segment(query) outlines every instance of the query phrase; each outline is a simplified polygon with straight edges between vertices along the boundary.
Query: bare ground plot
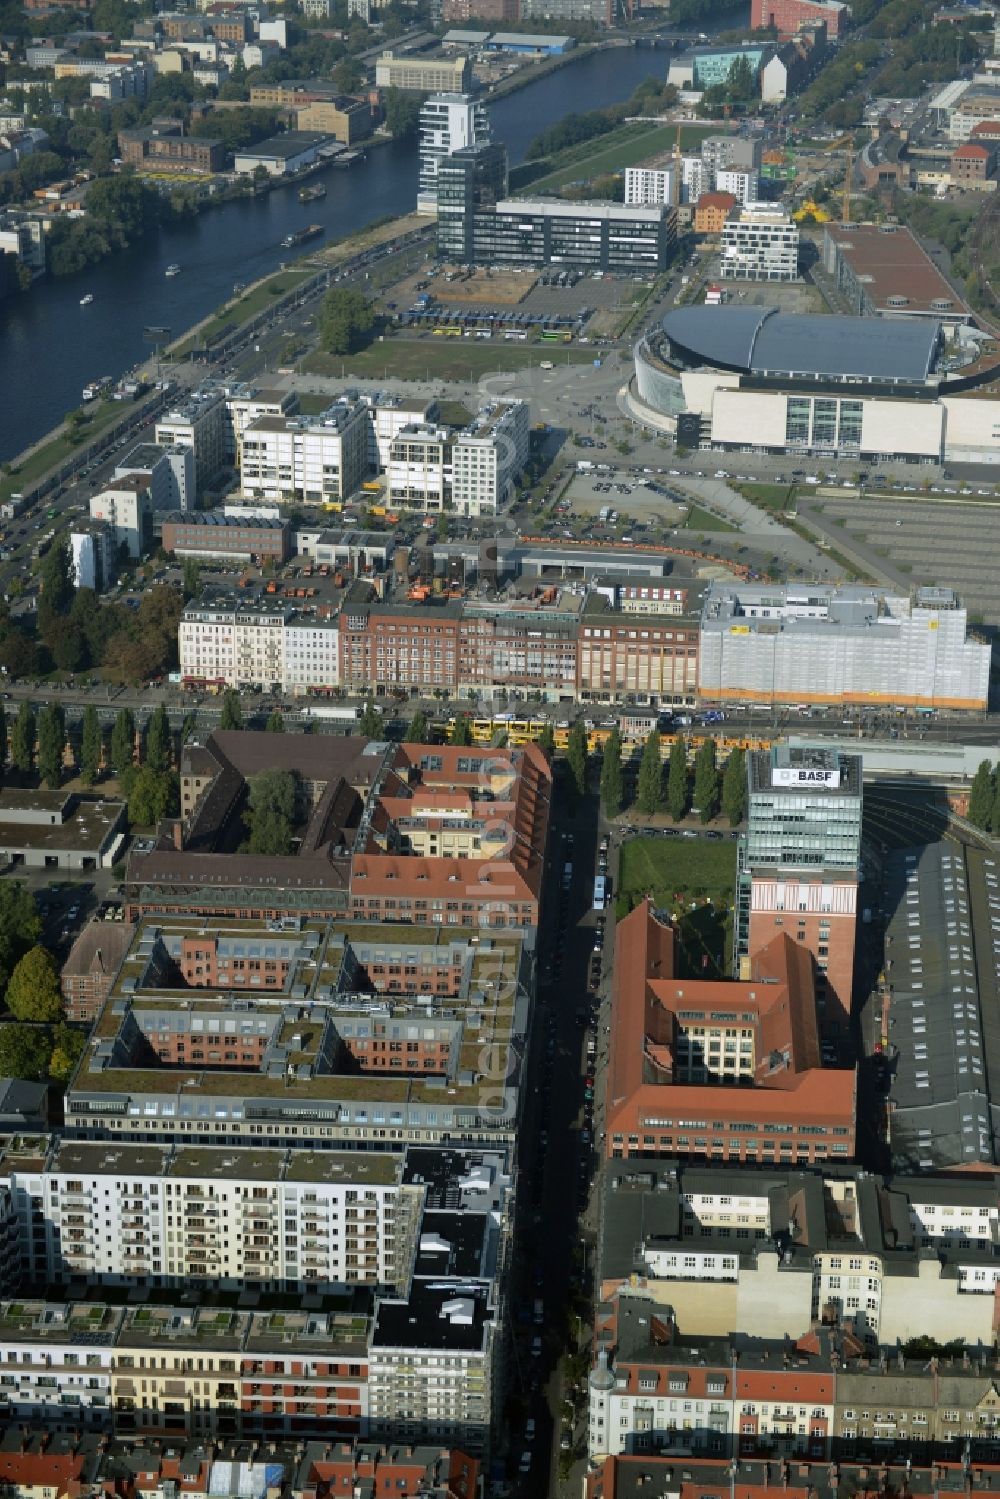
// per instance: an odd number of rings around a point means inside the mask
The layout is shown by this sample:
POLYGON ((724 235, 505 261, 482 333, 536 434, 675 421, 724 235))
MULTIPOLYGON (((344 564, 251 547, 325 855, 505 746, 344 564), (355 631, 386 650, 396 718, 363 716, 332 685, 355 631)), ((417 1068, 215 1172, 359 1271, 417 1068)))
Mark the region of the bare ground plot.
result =
POLYGON ((1000 519, 1000 507, 980 502, 970 504, 912 499, 857 498, 845 493, 844 498, 828 499, 822 506, 822 514, 890 557, 897 567, 912 576, 913 584, 936 584, 957 588, 973 618, 1000 625, 1000 598, 996 592, 995 540, 1000 519))
POLYGON ((469 273, 458 268, 443 268, 441 272, 423 277, 430 283, 426 288, 427 293, 444 305, 503 306, 518 306, 536 282, 536 272, 525 273, 512 270, 499 272, 481 268, 469 273), (448 281, 448 274, 456 275, 456 279, 448 281))

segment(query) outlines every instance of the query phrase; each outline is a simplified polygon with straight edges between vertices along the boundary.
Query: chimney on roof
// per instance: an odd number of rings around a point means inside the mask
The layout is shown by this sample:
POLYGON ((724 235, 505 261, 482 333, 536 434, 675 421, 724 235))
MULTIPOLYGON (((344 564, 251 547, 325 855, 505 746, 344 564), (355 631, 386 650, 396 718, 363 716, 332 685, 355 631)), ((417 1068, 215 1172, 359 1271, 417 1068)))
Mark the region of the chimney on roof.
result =
POLYGON ((176 851, 183 851, 183 823, 179 818, 173 821, 172 830, 173 845, 176 851))

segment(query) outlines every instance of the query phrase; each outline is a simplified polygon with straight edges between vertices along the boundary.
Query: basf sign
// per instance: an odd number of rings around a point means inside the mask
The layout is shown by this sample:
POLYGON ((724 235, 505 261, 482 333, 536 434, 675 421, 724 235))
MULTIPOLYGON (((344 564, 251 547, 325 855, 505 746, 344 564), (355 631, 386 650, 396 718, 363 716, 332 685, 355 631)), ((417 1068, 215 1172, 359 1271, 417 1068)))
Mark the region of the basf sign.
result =
POLYGON ((827 769, 812 767, 775 767, 772 772, 772 787, 787 787, 806 788, 814 786, 826 789, 838 789, 840 782, 840 771, 836 769, 827 769))

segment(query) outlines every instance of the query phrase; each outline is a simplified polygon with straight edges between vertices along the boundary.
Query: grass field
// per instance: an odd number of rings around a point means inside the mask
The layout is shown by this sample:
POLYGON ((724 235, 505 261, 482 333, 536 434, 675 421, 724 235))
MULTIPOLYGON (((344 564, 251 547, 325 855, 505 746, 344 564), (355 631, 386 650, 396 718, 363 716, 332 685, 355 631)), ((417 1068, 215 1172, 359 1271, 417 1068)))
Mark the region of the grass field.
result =
POLYGON ((668 911, 678 923, 680 967, 684 970, 679 976, 712 978, 728 976, 732 942, 732 906, 735 883, 736 856, 734 843, 678 838, 633 838, 622 844, 616 906, 619 918, 650 893, 655 907, 668 911))
POLYGON ((795 486, 760 483, 739 483, 732 486, 748 500, 760 508, 780 513, 787 509, 792 504, 795 494, 795 486))
POLYGON ((492 372, 515 370, 538 365, 544 358, 555 364, 588 363, 594 358, 591 350, 541 345, 531 347, 497 342, 486 345, 468 340, 426 338, 418 340, 385 340, 344 358, 319 352, 310 355, 301 363, 304 372, 334 377, 358 376, 362 378, 393 375, 405 379, 437 378, 448 381, 472 381, 492 372))
MULTIPOLYGON (((634 125, 626 125, 593 141, 591 150, 582 153, 579 147, 571 148, 546 175, 536 179, 523 189, 523 195, 534 195, 577 181, 586 180, 633 165, 651 155, 671 148, 676 138, 676 126, 650 126, 641 130, 634 125)), ((711 133, 711 127, 682 127, 681 137, 683 149, 699 145, 702 139, 711 133)))
POLYGON ((687 529, 705 532, 735 532, 739 529, 731 523, 698 505, 694 504, 689 507, 686 524, 687 529))

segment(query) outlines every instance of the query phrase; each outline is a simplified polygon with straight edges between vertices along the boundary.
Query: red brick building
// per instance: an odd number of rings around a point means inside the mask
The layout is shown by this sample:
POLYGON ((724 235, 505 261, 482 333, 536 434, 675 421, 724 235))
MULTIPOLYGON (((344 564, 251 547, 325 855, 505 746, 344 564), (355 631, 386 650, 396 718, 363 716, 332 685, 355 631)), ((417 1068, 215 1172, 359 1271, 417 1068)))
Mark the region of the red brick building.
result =
POLYGON ((129 948, 135 929, 133 925, 123 922, 105 922, 94 919, 82 930, 73 945, 61 971, 61 987, 68 1021, 88 1023, 96 1019, 111 989, 114 979, 129 948))
POLYGON ((849 6, 836 0, 752 0, 750 25, 753 30, 775 28, 781 41, 792 37, 810 22, 822 21, 826 24, 828 39, 839 38, 850 19, 849 6))
POLYGON ((977 189, 995 189, 996 157, 995 144, 985 137, 959 145, 950 158, 950 174, 953 186, 977 189))
POLYGON ((783 934, 750 958, 745 982, 709 981, 679 977, 673 928, 655 917, 647 900, 618 925, 607 1093, 607 1153, 610 1158, 648 1154, 691 1155, 718 1162, 759 1161, 768 1164, 854 1159, 856 1086, 854 1071, 821 1068, 811 952, 783 934))

